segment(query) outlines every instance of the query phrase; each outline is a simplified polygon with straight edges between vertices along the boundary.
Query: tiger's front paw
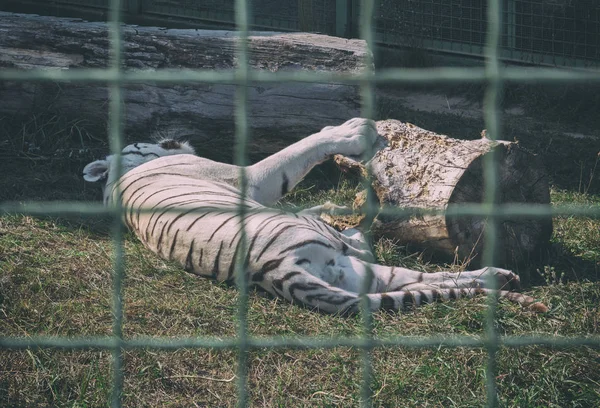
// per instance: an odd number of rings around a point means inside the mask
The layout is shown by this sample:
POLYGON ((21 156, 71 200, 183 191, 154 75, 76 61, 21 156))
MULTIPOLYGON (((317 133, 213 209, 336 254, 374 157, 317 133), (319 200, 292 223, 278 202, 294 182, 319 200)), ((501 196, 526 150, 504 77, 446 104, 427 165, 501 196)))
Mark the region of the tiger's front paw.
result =
POLYGON ((378 135, 375 122, 373 120, 362 118, 354 118, 349 120, 341 125, 333 127, 330 126, 323 129, 322 131, 333 144, 332 154, 341 154, 347 156, 364 156, 371 151, 377 139, 378 135))

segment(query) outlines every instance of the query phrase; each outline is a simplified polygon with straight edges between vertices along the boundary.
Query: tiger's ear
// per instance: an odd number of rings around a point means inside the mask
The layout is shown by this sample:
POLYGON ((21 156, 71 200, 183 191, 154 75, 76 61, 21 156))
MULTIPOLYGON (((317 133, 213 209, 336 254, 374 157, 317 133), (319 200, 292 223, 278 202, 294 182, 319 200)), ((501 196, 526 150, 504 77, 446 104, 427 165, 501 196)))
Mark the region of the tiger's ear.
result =
POLYGON ((86 181, 91 182, 95 182, 104 181, 107 179, 109 167, 109 160, 97 160, 86 165, 83 170, 83 177, 86 181))

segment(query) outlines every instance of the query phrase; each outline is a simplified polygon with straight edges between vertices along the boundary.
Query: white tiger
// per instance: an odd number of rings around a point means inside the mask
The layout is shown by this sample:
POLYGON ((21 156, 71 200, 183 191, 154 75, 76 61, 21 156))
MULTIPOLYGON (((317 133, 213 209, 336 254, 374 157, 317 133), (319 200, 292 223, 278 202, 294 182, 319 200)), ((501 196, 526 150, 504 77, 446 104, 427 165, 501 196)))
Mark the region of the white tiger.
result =
POLYGON ((367 295, 371 310, 388 309, 397 311, 442 299, 448 299, 490 292, 486 288, 488 276, 492 274, 499 288, 510 289, 498 291, 500 296, 540 311, 547 309, 532 298, 512 291, 519 288, 519 278, 510 271, 494 268, 458 273, 445 272, 427 273, 370 263, 374 258, 360 234, 355 231, 340 233, 323 222, 309 212, 292 213, 265 207, 279 199, 301 180, 312 168, 334 154, 360 156, 368 144, 373 144, 377 137, 375 122, 357 117, 337 127, 328 127, 245 169, 247 180, 247 197, 242 201, 238 185, 239 167, 212 161, 194 155, 194 149, 186 143, 167 139, 157 144, 135 143, 124 148, 122 152, 123 177, 116 181, 112 156, 88 164, 84 169, 84 180, 105 183, 104 202, 109 205, 120 190, 122 204, 126 207, 124 218, 126 224, 149 249, 166 259, 177 261, 189 272, 221 281, 233 281, 235 261, 242 247, 241 218, 236 212, 243 205, 245 212, 246 251, 242 256, 248 282, 289 301, 330 313, 352 313, 357 311, 362 283, 369 267, 374 274, 367 295))

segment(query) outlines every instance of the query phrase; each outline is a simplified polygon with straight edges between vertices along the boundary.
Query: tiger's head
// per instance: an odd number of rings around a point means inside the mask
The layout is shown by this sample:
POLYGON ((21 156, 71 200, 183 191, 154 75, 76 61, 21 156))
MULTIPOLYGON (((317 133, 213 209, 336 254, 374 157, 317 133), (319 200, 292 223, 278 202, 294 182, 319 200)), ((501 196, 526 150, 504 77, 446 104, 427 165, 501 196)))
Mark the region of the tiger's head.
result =
MULTIPOLYGON (((127 146, 121 151, 122 175, 133 169, 145 163, 160 157, 182 154, 195 154, 194 149, 186 142, 182 142, 171 139, 164 139, 155 144, 147 143, 135 143, 127 146)), ((114 155, 110 155, 102 160, 97 160, 86 165, 83 170, 83 178, 89 182, 97 182, 102 183, 103 190, 103 194, 106 186, 116 182, 116 173, 114 155)))

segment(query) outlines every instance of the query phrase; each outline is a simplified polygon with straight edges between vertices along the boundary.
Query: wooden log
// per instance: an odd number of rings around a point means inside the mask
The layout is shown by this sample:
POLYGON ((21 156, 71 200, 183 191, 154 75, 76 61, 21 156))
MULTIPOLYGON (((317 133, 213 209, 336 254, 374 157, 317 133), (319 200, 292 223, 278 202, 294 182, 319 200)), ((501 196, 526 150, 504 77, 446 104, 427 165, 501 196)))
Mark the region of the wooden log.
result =
MULTIPOLYGON (((502 141, 493 141, 484 137, 477 140, 459 140, 425 130, 413 125, 394 120, 378 121, 377 126, 382 142, 370 163, 373 175, 372 186, 382 207, 392 207, 449 210, 467 203, 483 203, 484 197, 483 161, 486 155, 493 154, 498 164, 498 204, 550 204, 548 178, 539 157, 520 147, 517 143, 502 141)), ((462 262, 480 261, 485 243, 484 233, 487 223, 485 218, 477 216, 465 216, 455 217, 443 215, 417 215, 406 217, 379 215, 374 219, 371 228, 375 236, 384 236, 397 240, 401 245, 411 244, 437 255, 456 258, 462 262)), ((500 219, 497 238, 497 266, 512 265, 525 261, 548 243, 552 230, 552 217, 532 218, 517 217, 500 219)), ((366 175, 365 165, 337 155, 336 160, 343 168, 359 168, 366 175)))
MULTIPOLYGON (((123 95, 125 112, 124 130, 129 141, 147 140, 153 135, 177 137, 189 140, 197 147, 204 146, 203 156, 230 161, 234 137, 234 84, 198 84, 158 85, 154 83, 126 84, 123 95)), ((360 99, 357 87, 342 84, 294 83, 262 83, 249 86, 249 126, 254 137, 249 149, 256 156, 266 156, 328 125, 335 125, 360 114, 360 99)), ((81 20, 0 12, 0 67, 55 69, 101 68, 108 67, 108 34, 106 24, 81 20)), ((165 68, 204 69, 222 70, 236 68, 237 62, 234 54, 238 41, 234 31, 183 29, 169 29, 123 25, 123 67, 128 70, 156 70, 165 68)), ((364 59, 367 48, 363 40, 350 40, 315 34, 258 32, 250 34, 249 43, 251 68, 273 72, 288 71, 356 72, 373 68, 365 66, 364 59)), ((0 81, 0 116, 29 116, 46 111, 76 120, 103 138, 106 132, 108 90, 103 84, 61 83, 29 83, 0 81)))

